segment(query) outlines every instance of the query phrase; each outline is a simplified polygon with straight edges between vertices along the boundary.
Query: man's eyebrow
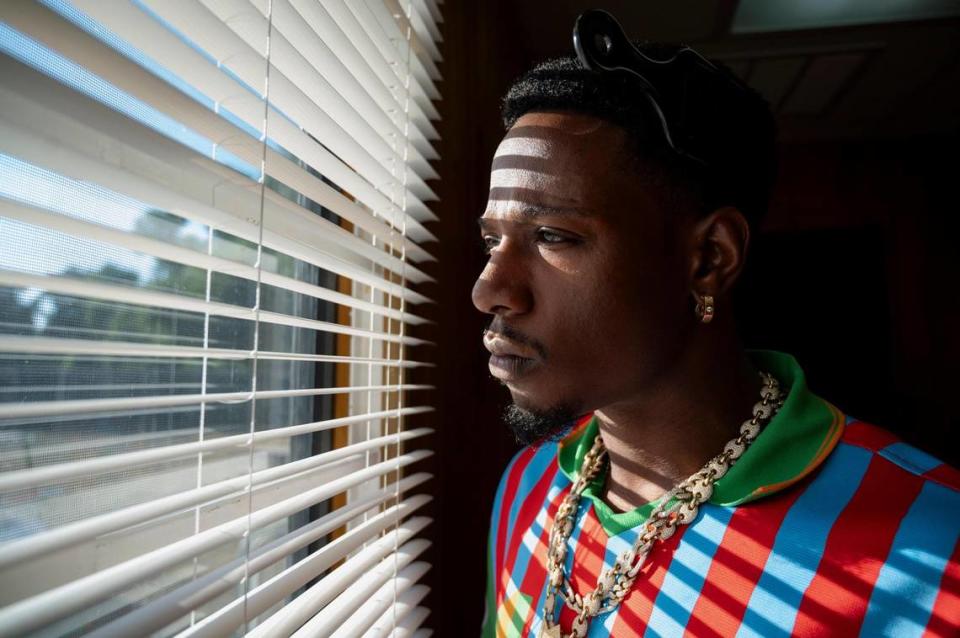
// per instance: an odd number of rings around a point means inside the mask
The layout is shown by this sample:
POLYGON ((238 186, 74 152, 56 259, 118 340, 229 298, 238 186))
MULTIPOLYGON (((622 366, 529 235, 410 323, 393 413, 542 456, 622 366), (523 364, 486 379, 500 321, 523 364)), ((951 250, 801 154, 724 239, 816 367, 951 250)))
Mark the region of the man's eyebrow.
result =
MULTIPOLYGON (((562 206, 550 206, 542 204, 525 204, 517 210, 513 211, 526 221, 534 220, 540 217, 549 216, 579 216, 577 217, 589 216, 589 213, 584 209, 576 207, 562 206)), ((487 218, 481 217, 477 220, 482 228, 486 222, 493 221, 487 218)))
POLYGON ((584 209, 571 206, 551 206, 540 204, 525 204, 523 208, 519 211, 522 216, 527 217, 535 217, 549 215, 567 215, 584 216, 588 214, 584 209))

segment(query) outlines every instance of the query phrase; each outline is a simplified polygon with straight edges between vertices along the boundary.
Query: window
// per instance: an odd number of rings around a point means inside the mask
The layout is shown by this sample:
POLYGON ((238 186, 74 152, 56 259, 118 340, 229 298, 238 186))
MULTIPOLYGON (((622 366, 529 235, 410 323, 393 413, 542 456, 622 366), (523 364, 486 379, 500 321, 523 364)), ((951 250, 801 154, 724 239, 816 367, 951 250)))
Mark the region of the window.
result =
POLYGON ((428 363, 410 360, 408 327, 422 323, 416 306, 430 302, 415 287, 430 279, 417 265, 432 258, 420 245, 436 238, 429 232, 433 147, 440 15, 435 0, 225 0, 44 1, 0 3, 0 552, 0 634, 19 635, 415 635, 426 617, 423 550, 430 475, 416 470, 432 421, 415 371, 428 363))

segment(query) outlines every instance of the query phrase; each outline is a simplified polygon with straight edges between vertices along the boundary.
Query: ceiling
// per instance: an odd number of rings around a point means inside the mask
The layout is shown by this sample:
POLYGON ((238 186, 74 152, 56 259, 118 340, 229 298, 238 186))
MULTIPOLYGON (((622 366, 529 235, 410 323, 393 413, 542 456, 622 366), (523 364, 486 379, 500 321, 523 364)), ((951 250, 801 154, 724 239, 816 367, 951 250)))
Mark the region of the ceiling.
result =
POLYGON ((531 61, 571 53, 570 34, 575 17, 586 8, 603 8, 616 15, 631 38, 688 43, 712 59, 722 61, 766 97, 779 118, 782 141, 793 142, 846 139, 892 139, 960 133, 960 12, 960 1, 910 0, 855 0, 803 0, 813 5, 876 7, 885 3, 893 12, 870 11, 790 15, 756 11, 757 0, 611 0, 596 2, 565 0, 514 0, 504 4, 515 42, 531 61), (776 30, 787 24, 838 24, 838 26, 776 30), (942 16, 910 20, 914 16, 942 16))

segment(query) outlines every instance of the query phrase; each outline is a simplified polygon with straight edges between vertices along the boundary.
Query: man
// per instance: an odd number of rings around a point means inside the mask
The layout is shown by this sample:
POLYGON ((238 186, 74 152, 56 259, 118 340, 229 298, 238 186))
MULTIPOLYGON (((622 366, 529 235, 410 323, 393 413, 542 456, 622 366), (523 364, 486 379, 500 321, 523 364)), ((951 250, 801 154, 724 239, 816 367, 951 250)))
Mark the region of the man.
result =
POLYGON ((529 444, 509 463, 497 492, 490 530, 484 636, 604 636, 957 635, 960 631, 960 474, 875 426, 848 417, 807 389, 802 370, 789 354, 745 351, 737 336, 729 298, 774 179, 773 120, 761 99, 689 51, 649 44, 639 51, 641 71, 605 71, 583 54, 541 64, 516 81, 504 99, 503 114, 507 132, 493 159, 489 203, 479 223, 489 259, 473 290, 474 304, 492 318, 483 340, 490 353, 490 372, 509 389, 513 402, 505 415, 520 441, 529 444), (690 58, 697 69, 677 63, 649 67, 662 75, 655 81, 642 75, 643 56, 662 61, 690 58))

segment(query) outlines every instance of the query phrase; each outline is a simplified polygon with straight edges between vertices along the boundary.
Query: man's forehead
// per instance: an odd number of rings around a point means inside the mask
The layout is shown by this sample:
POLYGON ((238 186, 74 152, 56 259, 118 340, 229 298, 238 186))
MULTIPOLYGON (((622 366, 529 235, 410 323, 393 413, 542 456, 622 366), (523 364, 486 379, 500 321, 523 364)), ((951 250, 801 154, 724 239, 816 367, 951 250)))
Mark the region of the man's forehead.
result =
POLYGON ((591 190, 599 186, 595 183, 609 168, 611 145, 617 142, 617 131, 611 130, 612 125, 591 116, 569 113, 534 112, 522 116, 508 132, 498 147, 492 162, 488 212, 537 208, 573 209, 594 204, 591 190))
POLYGON ((491 172, 487 214, 515 212, 531 209, 543 210, 550 209, 576 210, 589 201, 589 176, 557 167, 551 167, 538 160, 539 156, 515 153, 495 158, 491 172), (510 162, 498 162, 498 158, 508 158, 510 162))
POLYGON ((519 155, 549 159, 573 151, 582 151, 591 147, 600 150, 610 151, 609 143, 620 139, 623 134, 622 129, 596 117, 583 114, 567 112, 544 112, 534 111, 521 116, 508 131, 495 153, 495 158, 519 155))

